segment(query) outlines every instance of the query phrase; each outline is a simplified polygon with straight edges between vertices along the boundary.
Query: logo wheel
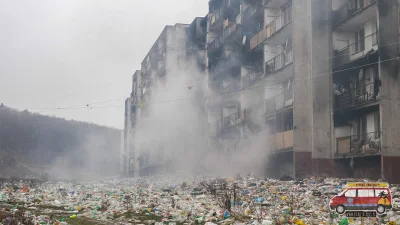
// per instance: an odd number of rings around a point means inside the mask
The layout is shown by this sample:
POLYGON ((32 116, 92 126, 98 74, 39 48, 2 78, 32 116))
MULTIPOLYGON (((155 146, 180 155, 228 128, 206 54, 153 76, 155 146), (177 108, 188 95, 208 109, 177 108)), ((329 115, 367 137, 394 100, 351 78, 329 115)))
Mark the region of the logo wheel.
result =
POLYGON ((343 205, 340 205, 336 207, 336 212, 339 214, 343 214, 345 211, 345 209, 343 205))

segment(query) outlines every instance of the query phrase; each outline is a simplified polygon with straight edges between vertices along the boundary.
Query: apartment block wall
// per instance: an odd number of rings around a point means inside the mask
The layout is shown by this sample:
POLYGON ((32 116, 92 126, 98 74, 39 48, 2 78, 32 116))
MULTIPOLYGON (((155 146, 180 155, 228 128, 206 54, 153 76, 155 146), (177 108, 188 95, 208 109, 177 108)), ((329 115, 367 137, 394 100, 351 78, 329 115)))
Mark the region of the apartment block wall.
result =
POLYGON ((383 0, 377 0, 378 7, 379 23, 378 22, 379 34, 379 46, 381 46, 379 50, 380 64, 380 78, 382 83, 381 92, 382 98, 380 102, 380 109, 382 133, 381 142, 382 140, 382 167, 383 177, 389 181, 395 183, 400 183, 400 162, 400 138, 398 138, 400 133, 400 121, 398 117, 400 110, 400 94, 399 59, 398 61, 399 53, 398 35, 399 33, 399 19, 398 5, 397 1, 383 0))
MULTIPOLYGON (((400 177, 396 172, 400 169, 398 161, 400 157, 400 140, 397 136, 400 132, 400 121, 396 117, 400 109, 400 89, 398 79, 399 71, 398 60, 392 60, 399 56, 399 45, 394 43, 399 41, 398 6, 397 1, 379 0, 376 7, 378 18, 377 26, 372 19, 363 25, 366 37, 379 30, 379 45, 373 45, 370 39, 366 39, 364 51, 348 56, 351 63, 363 57, 372 49, 377 50, 378 46, 390 46, 379 49, 379 75, 382 82, 379 107, 382 151, 381 163, 377 160, 380 156, 374 156, 372 160, 357 158, 357 163, 369 165, 374 169, 355 169, 350 172, 349 159, 338 159, 336 154, 337 148, 337 138, 349 136, 353 133, 351 126, 341 125, 335 128, 335 116, 333 81, 336 74, 334 63, 334 51, 342 49, 354 42, 354 33, 347 30, 337 30, 331 25, 334 19, 332 11, 345 3, 345 0, 273 0, 270 6, 263 9, 264 17, 262 22, 264 27, 283 13, 280 7, 291 1, 292 6, 292 23, 276 33, 281 37, 286 34, 290 38, 272 41, 266 40, 260 47, 262 53, 252 58, 262 61, 264 73, 258 81, 250 87, 243 87, 244 80, 249 73, 255 72, 254 65, 246 64, 244 57, 239 72, 243 90, 225 95, 219 95, 222 91, 211 87, 213 75, 210 68, 204 71, 204 87, 208 97, 205 101, 204 106, 207 116, 204 120, 209 126, 209 147, 218 149, 231 154, 241 143, 243 139, 254 134, 255 129, 251 129, 251 124, 242 122, 239 129, 241 133, 228 133, 224 136, 211 134, 211 127, 224 117, 236 112, 243 113, 245 109, 256 109, 251 121, 263 129, 268 128, 265 121, 266 101, 284 92, 289 81, 293 90, 293 147, 289 149, 272 149, 277 153, 273 161, 282 161, 274 175, 280 176, 288 175, 298 178, 311 175, 326 176, 353 176, 357 173, 361 174, 370 173, 372 177, 376 176, 376 167, 381 166, 382 175, 391 182, 400 182, 400 177), (279 70, 267 75, 266 62, 283 53, 285 45, 293 49, 293 63, 289 63, 279 70)), ((187 44, 183 37, 187 29, 187 25, 167 26, 165 30, 167 48, 165 57, 168 76, 179 76, 180 66, 185 67, 187 60, 185 52, 187 44)), ((364 112, 366 119, 366 132, 372 132, 378 129, 375 118, 376 112, 368 111, 364 112)), ((211 29, 209 21, 207 27, 206 42, 209 46, 214 39, 223 37, 223 31, 211 29)), ((222 58, 239 49, 235 44, 226 43, 222 51, 222 58)), ((221 65, 222 59, 208 58, 206 49, 198 49, 204 55, 205 65, 210 63, 221 65)), ((224 77, 219 77, 224 87, 230 83, 231 73, 227 73, 224 77)), ((242 36, 246 35, 247 43, 240 47, 245 50, 251 35, 242 31, 242 36)), ((249 1, 242 0, 241 11, 249 7, 249 1)), ((141 108, 137 112, 137 127, 141 122, 141 108)), ((358 75, 361 69, 349 70, 349 74, 358 75)), ((135 150, 138 155, 141 147, 135 141, 135 150)), ((272 151, 269 147, 265 146, 265 151, 272 151)), ((141 92, 137 92, 139 100, 141 92)), ((366 72, 369 68, 363 68, 366 72)), ((208 17, 212 16, 211 11, 208 17)))

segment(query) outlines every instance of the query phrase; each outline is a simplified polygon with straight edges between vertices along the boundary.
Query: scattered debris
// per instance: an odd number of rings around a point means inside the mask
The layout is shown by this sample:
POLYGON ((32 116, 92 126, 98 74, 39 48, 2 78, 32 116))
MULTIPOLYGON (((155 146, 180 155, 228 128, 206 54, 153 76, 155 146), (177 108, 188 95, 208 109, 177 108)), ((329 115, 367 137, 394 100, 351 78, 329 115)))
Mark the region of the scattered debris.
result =
MULTIPOLYGON (((10 182, 3 180, 0 186, 0 224, 16 224, 20 223, 29 225, 46 224, 162 224, 235 224, 273 225, 284 224, 360 224, 360 218, 347 218, 343 215, 339 215, 329 209, 328 205, 333 193, 340 193, 347 181, 333 178, 293 180, 289 177, 283 177, 279 180, 265 179, 260 179, 250 176, 236 176, 240 179, 227 178, 209 179, 205 178, 190 182, 190 177, 178 179, 174 176, 157 176, 144 178, 75 183, 48 182, 31 185, 28 181, 10 182)), ((393 186, 391 190, 393 194, 393 210, 375 218, 364 218, 364 224, 400 224, 400 217, 398 213, 400 204, 398 186, 393 186)))

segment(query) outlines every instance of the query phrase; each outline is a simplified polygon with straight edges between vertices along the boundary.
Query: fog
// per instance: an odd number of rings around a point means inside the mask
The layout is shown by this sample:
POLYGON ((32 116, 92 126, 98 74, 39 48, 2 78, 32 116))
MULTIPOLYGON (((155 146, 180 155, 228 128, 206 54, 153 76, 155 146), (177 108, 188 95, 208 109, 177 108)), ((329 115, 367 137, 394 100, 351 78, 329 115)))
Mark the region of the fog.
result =
MULTIPOLYGON (((206 106, 208 97, 220 98, 220 93, 211 93, 206 84, 206 73, 199 70, 195 63, 190 62, 194 59, 188 59, 185 69, 181 69, 176 65, 163 79, 155 79, 151 91, 151 100, 149 104, 149 116, 140 115, 140 120, 137 124, 134 138, 136 155, 150 155, 149 164, 165 164, 157 173, 178 172, 191 176, 198 174, 211 174, 215 176, 234 176, 239 173, 254 173, 260 176, 265 176, 266 170, 267 152, 265 148, 266 129, 254 134, 250 133, 246 139, 240 138, 234 139, 237 143, 235 150, 228 152, 212 144, 213 140, 209 133, 208 110, 206 106)), ((220 105, 224 105, 224 101, 220 101, 220 105)), ((257 123, 262 121, 253 121, 257 123)))

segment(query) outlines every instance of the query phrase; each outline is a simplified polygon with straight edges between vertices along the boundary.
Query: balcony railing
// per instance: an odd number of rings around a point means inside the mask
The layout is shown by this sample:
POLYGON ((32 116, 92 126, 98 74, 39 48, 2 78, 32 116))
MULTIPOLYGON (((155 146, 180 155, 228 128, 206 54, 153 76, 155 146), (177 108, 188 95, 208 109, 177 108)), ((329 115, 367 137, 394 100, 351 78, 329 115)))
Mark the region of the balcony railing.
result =
POLYGON ((264 75, 264 73, 262 72, 252 72, 254 73, 250 73, 242 77, 242 88, 245 88, 250 86, 254 84, 260 80, 264 75))
POLYGON ((211 54, 221 47, 222 45, 220 44, 222 44, 220 39, 218 38, 214 39, 208 46, 208 53, 211 54))
POLYGON ((266 28, 264 28, 262 29, 255 34, 250 40, 250 50, 252 50, 258 46, 266 40, 266 28))
POLYGON ((284 12, 276 18, 264 28, 254 35, 250 40, 250 50, 254 49, 255 48, 275 34, 278 31, 284 27, 291 22, 292 22, 292 7, 291 5, 286 8, 284 12))
POLYGON ((282 53, 276 56, 272 59, 266 62, 265 73, 268 74, 266 75, 271 74, 279 70, 292 63, 293 61, 293 52, 292 48, 288 48, 290 49, 287 49, 282 53))
POLYGON ((278 133, 268 136, 267 140, 268 142, 267 144, 270 149, 268 150, 279 150, 291 148, 294 146, 293 143, 293 130, 290 130, 286 131, 278 133))
POLYGON ((210 26, 212 26, 221 19, 222 19, 223 13, 223 9, 220 9, 218 10, 214 13, 211 15, 210 22, 210 26))
POLYGON ((337 144, 337 154, 339 155, 352 154, 375 153, 377 153, 381 151, 380 131, 376 131, 374 132, 366 133, 355 135, 344 137, 337 138, 336 142, 337 144))
POLYGON ((223 127, 224 129, 237 125, 241 123, 241 119, 240 114, 241 113, 238 112, 234 113, 223 118, 223 127))
POLYGON ((346 3, 339 8, 333 12, 333 24, 334 26, 338 26, 352 17, 357 14, 364 10, 370 6, 376 3, 376 0, 348 0, 346 3))
POLYGON ((266 100, 266 111, 265 109, 266 115, 269 114, 274 113, 282 109, 287 108, 293 106, 293 90, 289 90, 275 96, 272 98, 266 100))
POLYGON ((264 7, 272 0, 263 0, 257 4, 253 7, 250 6, 243 11, 242 14, 242 22, 246 22, 249 19, 260 10, 265 8, 264 7))
POLYGON ((372 34, 365 37, 365 38, 351 44, 339 50, 335 51, 334 60, 334 67, 338 67, 346 64, 352 61, 353 60, 360 58, 366 55, 373 47, 377 46, 378 42, 378 33, 376 32, 372 34))
POLYGON ((240 82, 238 80, 234 79, 232 79, 230 84, 226 86, 220 85, 220 91, 223 93, 233 91, 239 90, 240 88, 240 82))
POLYGON ((374 102, 378 100, 379 86, 373 82, 365 85, 361 85, 356 88, 352 88, 347 90, 343 89, 342 91, 336 90, 340 93, 335 96, 335 110, 342 110, 351 108, 355 107, 374 102))
POLYGON ((236 23, 232 23, 232 24, 228 26, 228 27, 224 29, 223 34, 223 36, 224 40, 231 36, 238 28, 238 25, 236 23))

